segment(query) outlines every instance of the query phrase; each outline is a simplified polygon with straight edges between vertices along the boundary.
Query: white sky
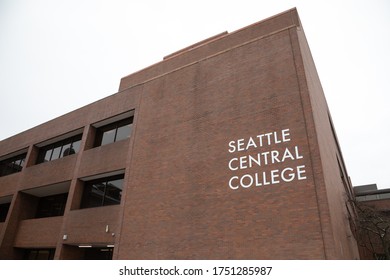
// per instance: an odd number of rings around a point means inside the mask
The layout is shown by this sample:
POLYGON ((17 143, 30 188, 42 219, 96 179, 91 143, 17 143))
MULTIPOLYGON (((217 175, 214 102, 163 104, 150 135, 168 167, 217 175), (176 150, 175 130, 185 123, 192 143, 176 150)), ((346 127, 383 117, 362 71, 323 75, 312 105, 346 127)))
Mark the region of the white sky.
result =
POLYGON ((199 0, 195 1, 175 0, 62 0, 0 0, 0 139, 4 139, 85 105, 117 92, 120 78, 162 60, 163 56, 224 31, 231 32, 291 8, 297 7, 319 74, 331 112, 348 170, 354 185, 377 183, 379 188, 390 188, 390 154, 389 150, 390 128, 390 70, 390 1, 384 0, 349 1, 343 0, 322 1, 218 0, 199 0))

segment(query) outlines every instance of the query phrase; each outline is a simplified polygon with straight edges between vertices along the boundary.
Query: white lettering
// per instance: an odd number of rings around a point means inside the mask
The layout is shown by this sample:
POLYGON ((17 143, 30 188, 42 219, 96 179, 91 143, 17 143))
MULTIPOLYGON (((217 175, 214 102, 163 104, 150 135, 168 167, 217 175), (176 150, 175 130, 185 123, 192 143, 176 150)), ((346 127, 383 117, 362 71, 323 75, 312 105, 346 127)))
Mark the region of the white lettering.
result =
POLYGON ((275 131, 262 134, 255 136, 258 140, 258 144, 255 140, 253 136, 246 139, 239 139, 236 141, 233 140, 228 143, 229 149, 228 148, 229 153, 233 153, 237 151, 241 151, 258 148, 258 147, 262 147, 265 145, 279 144, 285 142, 291 141, 290 134, 290 129, 284 129, 280 131, 275 131))
POLYGON ((295 173, 290 173, 294 170, 291 168, 286 168, 282 171, 281 176, 282 180, 286 182, 292 182, 290 181, 294 180, 295 176, 295 173), (287 170, 292 171, 287 175, 290 177, 286 178, 285 176, 285 173, 287 170))
POLYGON ((247 144, 246 149, 247 150, 251 147, 257 148, 257 146, 255 142, 252 137, 250 137, 247 144))
POLYGON ((277 144, 282 142, 282 141, 278 139, 278 133, 276 132, 274 132, 274 143, 277 144))
POLYGON ((247 161, 246 158, 247 158, 246 156, 242 156, 241 158, 240 156, 240 169, 245 169, 249 166, 246 165, 247 161))
POLYGON ((258 173, 255 173, 255 178, 256 186, 262 186, 262 184, 259 180, 259 178, 258 173))
POLYGON ((268 145, 271 145, 271 135, 274 133, 271 132, 269 133, 267 133, 263 135, 267 136, 267 141, 268 145))
MULTIPOLYGON (((235 171, 265 166, 271 164, 275 164, 303 159, 299 146, 280 145, 279 147, 272 149, 272 146, 291 141, 290 129, 286 129, 260 134, 255 136, 231 141, 228 144, 228 152, 231 153, 261 149, 256 153, 251 153, 230 159, 228 166, 231 171, 235 171), (270 146, 268 149, 266 146, 270 146)), ((295 180, 303 180, 307 179, 306 169, 305 165, 293 166, 284 166, 283 169, 263 170, 257 172, 231 177, 229 181, 229 188, 235 190, 242 188, 246 189, 255 186, 264 186, 291 182, 295 180)))
POLYGON ((295 146, 295 153, 296 159, 302 159, 303 157, 303 156, 299 154, 298 146, 295 146))
POLYGON ((271 153, 271 162, 273 163, 278 162, 279 164, 280 160, 278 159, 279 153, 277 150, 272 150, 271 153))
POLYGON ((263 185, 269 185, 270 183, 270 181, 267 181, 267 179, 266 172, 263 172, 263 185))
POLYGON ((285 129, 283 130, 282 131, 282 140, 283 142, 287 142, 291 140, 290 138, 286 138, 290 136, 290 134, 289 129, 285 129))
POLYGON ((229 162, 229 169, 233 171, 236 170, 238 170, 238 167, 232 167, 232 162, 234 161, 238 161, 238 159, 236 158, 232 158, 229 162))
POLYGON ((243 147, 244 145, 244 140, 246 139, 240 139, 238 140, 237 141, 237 151, 241 151, 245 149, 243 147))
POLYGON ((240 187, 238 186, 234 186, 233 187, 232 182, 235 178, 237 181, 239 177, 237 176, 233 176, 229 181, 229 187, 234 190, 238 189, 240 187))
POLYGON ((275 169, 268 172, 265 171, 252 174, 246 174, 240 177, 238 176, 233 176, 229 181, 229 187, 234 190, 241 188, 245 188, 245 189, 249 188, 253 186, 264 186, 278 184, 284 182, 290 182, 295 179, 299 180, 303 180, 307 179, 306 174, 305 165, 301 165, 294 168, 288 167, 281 170, 279 169, 275 169), (239 185, 236 184, 239 183, 239 185))
POLYGON ((259 146, 262 147, 263 146, 262 137, 265 135, 262 134, 260 135, 255 136, 259 139, 259 146))
POLYGON ((307 179, 307 177, 303 175, 302 174, 306 173, 305 166, 306 165, 300 165, 302 166, 297 166, 297 170, 298 180, 302 180, 307 179))
POLYGON ((264 157, 264 164, 267 165, 268 163, 268 157, 267 157, 270 152, 263 152, 262 154, 264 157))
POLYGON ((271 173, 271 184, 276 184, 280 182, 280 181, 275 179, 278 177, 279 177, 279 170, 275 169, 277 170, 272 170, 271 173))
POLYGON ((253 177, 251 175, 247 174, 243 176, 242 175, 240 182, 241 186, 244 188, 249 188, 253 183, 253 177), (249 182, 248 184, 244 184, 244 180, 245 178, 249 178, 249 182))
POLYGON ((289 159, 294 160, 294 158, 292 154, 291 153, 288 148, 286 148, 281 161, 283 162, 287 159, 285 158, 291 158, 289 159))
POLYGON ((229 147, 231 147, 227 150, 231 153, 235 152, 236 148, 235 150, 235 144, 234 146, 235 142, 236 141, 230 141, 229 143, 229 147))
POLYGON ((261 156, 260 158, 261 154, 259 152, 257 155, 257 159, 249 155, 248 157, 249 159, 249 167, 252 168, 253 166, 252 162, 255 162, 257 166, 261 166, 261 156))

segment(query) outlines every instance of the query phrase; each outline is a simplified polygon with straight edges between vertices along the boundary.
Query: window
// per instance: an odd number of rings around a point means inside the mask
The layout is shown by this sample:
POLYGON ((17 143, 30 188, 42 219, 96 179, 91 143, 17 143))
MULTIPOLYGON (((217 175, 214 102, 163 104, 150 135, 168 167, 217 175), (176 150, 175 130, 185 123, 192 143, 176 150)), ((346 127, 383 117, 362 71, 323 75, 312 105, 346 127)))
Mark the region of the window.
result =
POLYGON ((95 147, 102 146, 107 144, 112 143, 129 138, 131 133, 133 121, 133 117, 131 117, 126 119, 113 123, 97 128, 95 147))
POLYGON ((4 204, 0 204, 0 223, 5 222, 9 209, 10 205, 10 203, 2 203, 4 204))
POLYGON ((113 249, 111 248, 89 248, 85 249, 84 259, 87 260, 112 260, 113 254, 113 249))
POLYGON ((16 156, 0 161, 0 177, 15 173, 22 171, 23 166, 24 166, 26 155, 26 153, 23 153, 23 154, 16 156))
POLYGON ((41 163, 58 159, 78 152, 80 148, 81 138, 82 138, 82 134, 77 135, 54 143, 43 147, 39 149, 39 153, 37 161, 37 163, 41 163))
POLYGON ((83 195, 81 204, 81 208, 87 208, 104 206, 120 204, 123 186, 123 181, 124 175, 123 174, 115 176, 85 182, 83 195))
POLYGON ((54 258, 55 249, 27 249, 25 250, 24 259, 27 260, 53 260, 54 258))
POLYGON ((64 194, 59 194, 43 197, 40 198, 39 201, 35 218, 40 218, 58 216, 62 216, 64 213, 64 211, 67 199, 68 193, 62 193, 64 194))

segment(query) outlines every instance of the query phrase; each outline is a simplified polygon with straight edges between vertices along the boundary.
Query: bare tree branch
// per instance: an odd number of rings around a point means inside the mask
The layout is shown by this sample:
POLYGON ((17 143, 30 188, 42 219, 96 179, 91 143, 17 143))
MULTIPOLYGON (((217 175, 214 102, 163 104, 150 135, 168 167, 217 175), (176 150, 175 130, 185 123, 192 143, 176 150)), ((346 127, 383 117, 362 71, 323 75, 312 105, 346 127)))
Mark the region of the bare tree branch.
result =
POLYGON ((366 248, 370 251, 376 256, 380 255, 384 255, 386 259, 390 259, 390 214, 378 210, 374 208, 362 203, 355 200, 350 200, 350 202, 356 210, 355 225, 355 229, 357 232, 357 237, 359 245, 366 248))

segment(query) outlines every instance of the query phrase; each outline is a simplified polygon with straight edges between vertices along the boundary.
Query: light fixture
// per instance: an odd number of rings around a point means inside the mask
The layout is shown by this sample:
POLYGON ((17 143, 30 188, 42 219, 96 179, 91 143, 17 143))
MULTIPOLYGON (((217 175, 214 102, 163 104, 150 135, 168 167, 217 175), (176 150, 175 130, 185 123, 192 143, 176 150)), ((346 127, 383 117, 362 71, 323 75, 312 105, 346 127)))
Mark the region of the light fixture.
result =
POLYGON ((107 245, 108 248, 113 248, 115 246, 113 245, 107 245))
POLYGON ((77 247, 82 248, 92 248, 92 245, 80 245, 77 247))

